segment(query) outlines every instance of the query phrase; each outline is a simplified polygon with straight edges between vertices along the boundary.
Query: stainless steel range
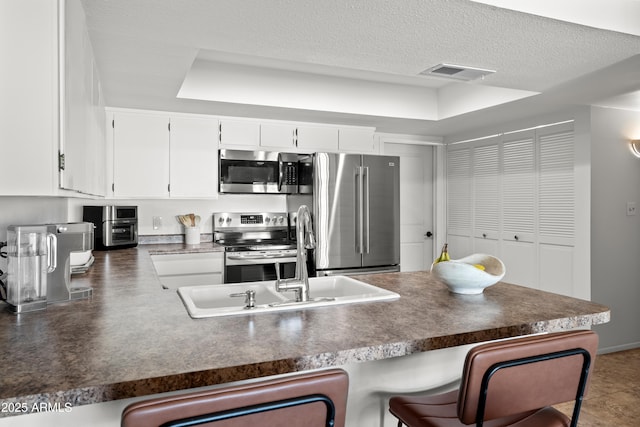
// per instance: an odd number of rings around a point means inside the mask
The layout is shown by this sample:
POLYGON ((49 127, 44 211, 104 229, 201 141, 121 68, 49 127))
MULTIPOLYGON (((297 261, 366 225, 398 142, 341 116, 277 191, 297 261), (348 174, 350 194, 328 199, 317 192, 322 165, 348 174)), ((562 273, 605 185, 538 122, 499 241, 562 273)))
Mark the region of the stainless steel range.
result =
POLYGON ((276 262, 280 267, 280 278, 287 278, 294 277, 295 273, 296 253, 296 244, 291 238, 289 231, 288 213, 214 213, 213 220, 214 242, 225 246, 224 273, 224 283, 233 283, 270 280, 276 280, 276 262))

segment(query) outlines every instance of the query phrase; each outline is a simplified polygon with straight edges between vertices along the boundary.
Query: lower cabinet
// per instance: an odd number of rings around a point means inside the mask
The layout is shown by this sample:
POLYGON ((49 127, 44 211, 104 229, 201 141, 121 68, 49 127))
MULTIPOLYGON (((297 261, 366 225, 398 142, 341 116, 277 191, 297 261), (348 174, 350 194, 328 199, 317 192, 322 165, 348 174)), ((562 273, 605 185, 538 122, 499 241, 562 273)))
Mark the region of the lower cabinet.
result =
POLYGON ((166 289, 177 289, 178 287, 187 286, 221 284, 223 283, 223 252, 208 252, 206 253, 172 254, 152 255, 151 257, 158 276, 162 285, 166 289))

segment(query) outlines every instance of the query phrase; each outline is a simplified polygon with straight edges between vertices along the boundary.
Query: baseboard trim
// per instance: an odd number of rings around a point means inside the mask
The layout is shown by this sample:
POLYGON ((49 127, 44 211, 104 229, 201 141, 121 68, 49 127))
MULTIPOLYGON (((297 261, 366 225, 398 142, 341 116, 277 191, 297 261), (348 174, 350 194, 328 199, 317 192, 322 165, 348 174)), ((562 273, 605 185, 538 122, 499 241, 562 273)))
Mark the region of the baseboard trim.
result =
POLYGON ((640 348, 640 342, 634 342, 636 343, 622 344, 624 345, 613 346, 601 348, 598 350, 598 354, 604 354, 622 351, 636 349, 636 348, 640 348))

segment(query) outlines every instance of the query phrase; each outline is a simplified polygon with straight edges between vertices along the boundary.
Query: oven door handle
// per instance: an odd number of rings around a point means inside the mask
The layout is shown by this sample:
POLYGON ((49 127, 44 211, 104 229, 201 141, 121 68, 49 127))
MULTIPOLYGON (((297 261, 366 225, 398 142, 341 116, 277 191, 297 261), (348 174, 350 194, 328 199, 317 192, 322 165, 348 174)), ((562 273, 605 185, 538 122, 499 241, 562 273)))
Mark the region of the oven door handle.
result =
POLYGON ((225 266, 239 266, 262 265, 274 265, 279 262, 281 264, 292 263, 296 264, 296 257, 286 256, 280 256, 276 257, 271 257, 267 258, 261 257, 250 258, 242 257, 226 257, 225 262, 225 266))
POLYGON ((295 256, 293 256, 289 254, 283 254, 281 255, 270 255, 240 256, 235 256, 229 255, 228 254, 227 259, 236 260, 253 260, 264 259, 266 260, 275 259, 290 258, 295 259, 295 256))

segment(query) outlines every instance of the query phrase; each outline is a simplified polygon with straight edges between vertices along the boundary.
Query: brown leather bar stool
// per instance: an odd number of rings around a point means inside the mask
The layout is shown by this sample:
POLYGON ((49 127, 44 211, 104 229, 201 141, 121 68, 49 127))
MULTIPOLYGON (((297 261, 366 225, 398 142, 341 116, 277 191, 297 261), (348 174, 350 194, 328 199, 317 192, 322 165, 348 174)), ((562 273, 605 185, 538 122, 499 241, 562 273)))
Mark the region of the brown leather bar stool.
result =
POLYGON ((493 427, 576 427, 582 399, 585 394, 590 370, 596 355, 598 340, 597 334, 591 331, 569 331, 488 343, 472 348, 467 354, 459 390, 435 396, 395 396, 390 399, 389 410, 399 421, 398 426, 406 425, 410 427, 454 427, 470 425, 493 427), (571 420, 550 405, 576 400, 571 420))
POLYGON ((210 390, 193 392, 132 403, 124 409, 121 420, 121 427, 170 427, 203 426, 230 427, 266 426, 331 427, 344 427, 345 421, 348 386, 348 375, 344 370, 332 369, 231 386, 210 390))

